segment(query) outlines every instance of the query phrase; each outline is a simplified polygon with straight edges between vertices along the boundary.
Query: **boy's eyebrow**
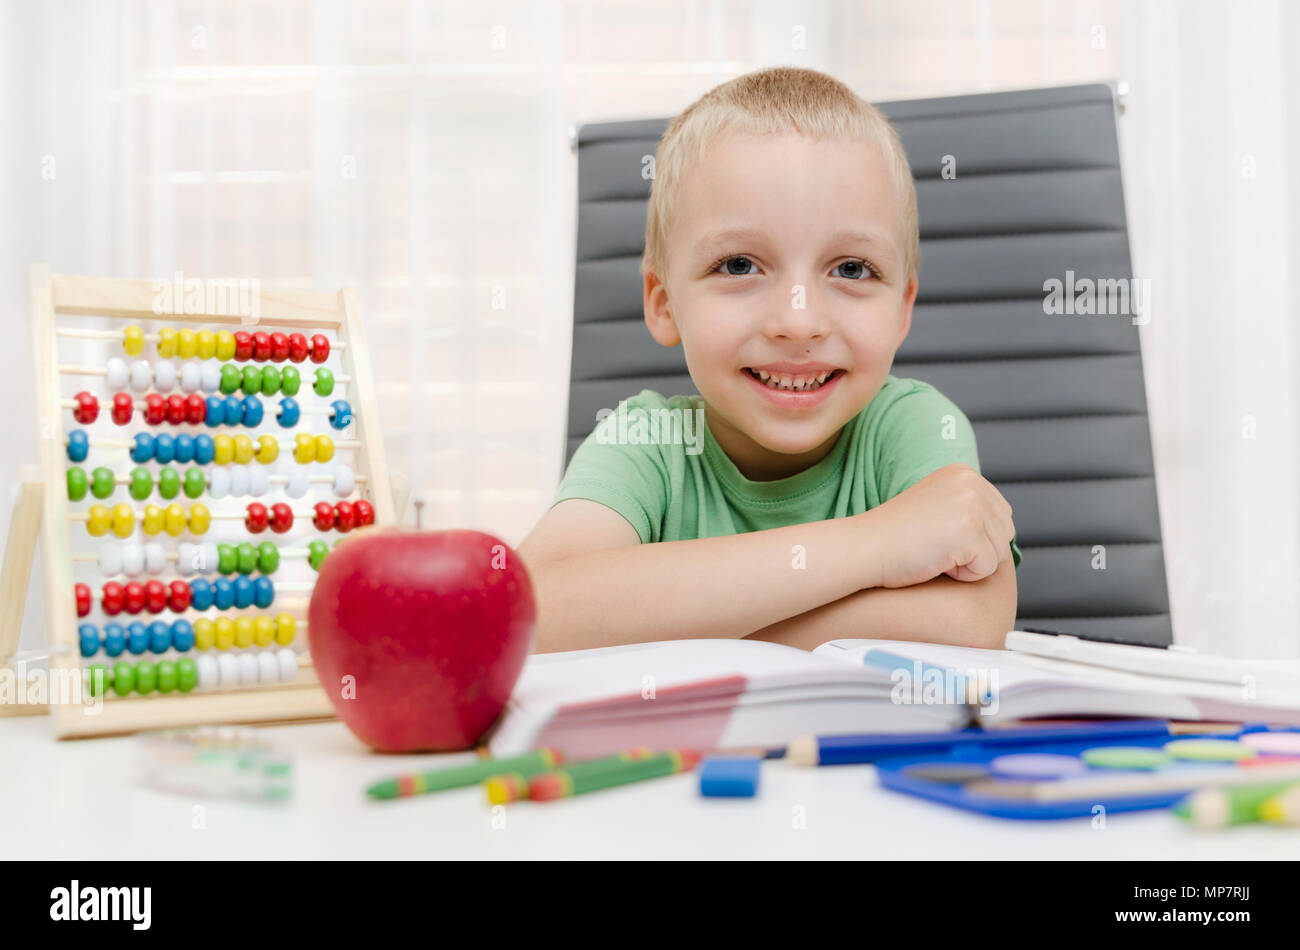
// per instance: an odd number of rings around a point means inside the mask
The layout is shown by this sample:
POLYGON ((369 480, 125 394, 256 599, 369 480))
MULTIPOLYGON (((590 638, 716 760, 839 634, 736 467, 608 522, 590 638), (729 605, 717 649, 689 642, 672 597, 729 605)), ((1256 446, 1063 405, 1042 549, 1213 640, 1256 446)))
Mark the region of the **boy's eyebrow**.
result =
MULTIPOLYGON (((696 244, 695 253, 702 256, 711 249, 736 241, 760 240, 766 237, 763 231, 753 228, 729 228, 708 233, 696 244)), ((827 237, 828 243, 865 243, 892 257, 894 253, 893 242, 872 231, 864 230, 841 230, 827 237)))

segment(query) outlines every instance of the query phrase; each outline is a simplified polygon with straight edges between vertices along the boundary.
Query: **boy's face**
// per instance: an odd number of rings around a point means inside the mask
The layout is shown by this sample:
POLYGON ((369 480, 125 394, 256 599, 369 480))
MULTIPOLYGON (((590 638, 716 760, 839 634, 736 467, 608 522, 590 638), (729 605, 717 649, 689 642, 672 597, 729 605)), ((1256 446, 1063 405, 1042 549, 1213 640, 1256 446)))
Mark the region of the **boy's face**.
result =
POLYGON ((861 141, 814 141, 795 134, 761 136, 731 132, 715 142, 702 161, 684 174, 669 234, 667 283, 652 273, 645 276, 645 321, 657 341, 666 346, 682 343, 690 374, 704 399, 711 432, 745 476, 757 480, 780 478, 808 467, 829 452, 843 426, 875 397, 891 368, 894 354, 909 329, 917 281, 905 279, 900 206, 881 150, 861 141))

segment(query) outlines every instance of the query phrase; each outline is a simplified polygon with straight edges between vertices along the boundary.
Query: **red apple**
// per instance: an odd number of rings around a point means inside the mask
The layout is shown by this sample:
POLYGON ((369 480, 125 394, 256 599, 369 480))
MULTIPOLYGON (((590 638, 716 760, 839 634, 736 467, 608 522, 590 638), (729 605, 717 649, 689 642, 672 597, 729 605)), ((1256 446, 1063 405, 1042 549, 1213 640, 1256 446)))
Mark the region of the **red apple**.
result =
POLYGON ((315 671, 340 718, 360 739, 378 750, 390 752, 462 750, 473 746, 501 714, 530 651, 536 618, 532 585, 520 557, 499 539, 477 531, 412 532, 393 529, 369 529, 351 536, 323 561, 310 602, 308 636, 315 671))

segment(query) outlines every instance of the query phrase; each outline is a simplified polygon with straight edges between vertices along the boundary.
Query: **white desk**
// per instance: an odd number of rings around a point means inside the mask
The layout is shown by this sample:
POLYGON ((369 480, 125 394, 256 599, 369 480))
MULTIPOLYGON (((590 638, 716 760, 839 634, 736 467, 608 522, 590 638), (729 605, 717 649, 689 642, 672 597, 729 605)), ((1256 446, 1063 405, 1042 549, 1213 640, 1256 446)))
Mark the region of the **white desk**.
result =
POLYGON ((1102 830, 1083 819, 1054 822, 1017 822, 978 816, 877 788, 870 767, 797 768, 780 761, 766 762, 759 797, 751 800, 700 799, 695 775, 673 776, 549 804, 519 803, 494 812, 478 787, 388 802, 368 802, 362 790, 372 780, 432 763, 469 761, 469 755, 392 757, 371 754, 339 723, 273 727, 265 731, 295 754, 295 798, 290 804, 256 805, 214 800, 206 803, 133 785, 129 738, 55 741, 46 717, 0 719, 0 854, 7 858, 736 858, 1161 859, 1295 858, 1300 856, 1300 830, 1247 826, 1219 832, 1196 832, 1166 812, 1113 815, 1102 830), (802 807, 807 829, 794 829, 793 815, 802 807), (195 807, 201 803, 205 828, 195 828, 195 807))

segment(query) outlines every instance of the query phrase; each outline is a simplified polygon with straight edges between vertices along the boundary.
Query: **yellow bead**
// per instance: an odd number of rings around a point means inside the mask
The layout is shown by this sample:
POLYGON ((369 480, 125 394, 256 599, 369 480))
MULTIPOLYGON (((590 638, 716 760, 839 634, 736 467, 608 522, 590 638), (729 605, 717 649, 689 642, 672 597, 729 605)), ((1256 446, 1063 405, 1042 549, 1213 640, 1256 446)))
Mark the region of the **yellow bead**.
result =
POLYGON ((293 641, 296 629, 296 622, 292 615, 285 613, 280 613, 275 617, 276 631, 275 638, 278 644, 285 646, 290 645, 293 641))
POLYGON ((279 445, 277 440, 271 436, 267 435, 261 435, 258 440, 258 448, 256 452, 257 461, 263 464, 269 464, 273 462, 277 459, 279 451, 279 445))
POLYGON ((99 537, 104 535, 109 531, 112 520, 110 510, 104 505, 92 505, 88 511, 87 529, 90 536, 99 537))
POLYGON ((236 646, 240 648, 247 648, 251 646, 253 641, 254 629, 253 621, 249 617, 241 616, 235 620, 235 628, 234 641, 236 646))
POLYGON ((164 518, 164 514, 162 508, 156 505, 149 504, 145 508, 143 526, 144 533, 151 536, 156 536, 163 530, 164 518))
POLYGON ((211 620, 204 618, 194 620, 193 626, 196 649, 205 650, 211 649, 214 643, 214 626, 211 620))
POLYGON ((254 451, 252 440, 249 436, 241 434, 233 437, 233 450, 234 460, 237 464, 244 465, 250 463, 253 457, 254 451))
POLYGON ((207 506, 202 503, 195 503, 191 508, 189 514, 189 531, 195 535, 204 535, 209 528, 211 520, 211 513, 207 506))
POLYGON ((331 437, 324 435, 320 435, 316 437, 316 460, 323 463, 331 460, 334 454, 334 445, 331 437))
POLYGON ((227 650, 231 648, 234 642, 235 630, 235 623, 229 617, 221 617, 214 622, 215 629, 214 644, 218 650, 227 650))
POLYGON ((225 361, 233 358, 236 350, 236 342, 233 334, 229 331, 218 331, 216 335, 215 353, 217 359, 225 361))
POLYGON ((219 435, 214 438, 214 456, 213 460, 215 464, 224 465, 231 463, 233 455, 233 443, 231 437, 227 435, 219 435))
POLYGON ((214 357, 215 353, 215 336, 210 330, 199 330, 195 336, 195 343, 196 355, 201 359, 210 359, 214 357))
POLYGON ((112 530, 115 535, 122 538, 129 537, 134 531, 135 514, 129 505, 123 503, 116 505, 113 509, 112 522, 112 530))
POLYGON ((170 504, 164 511, 164 531, 173 536, 178 536, 184 532, 186 527, 185 509, 179 504, 170 504))
POLYGON ((196 348, 195 331, 188 329, 181 329, 177 335, 177 355, 184 360, 195 357, 196 348))
POLYGON ((296 461, 302 464, 310 463, 315 459, 317 444, 311 435, 304 433, 299 433, 295 439, 295 449, 294 456, 296 461))
POLYGON ((170 358, 175 356, 176 352, 176 330, 172 327, 161 327, 159 330, 159 340, 157 346, 157 351, 160 358, 170 358))
POLYGON ((254 641, 259 646, 265 647, 270 645, 273 641, 276 628, 276 622, 269 617, 263 616, 258 616, 254 622, 254 641))
POLYGON ((123 346, 124 352, 128 355, 135 356, 141 354, 143 350, 144 340, 144 335, 142 329, 136 325, 132 325, 124 328, 124 337, 123 346))

